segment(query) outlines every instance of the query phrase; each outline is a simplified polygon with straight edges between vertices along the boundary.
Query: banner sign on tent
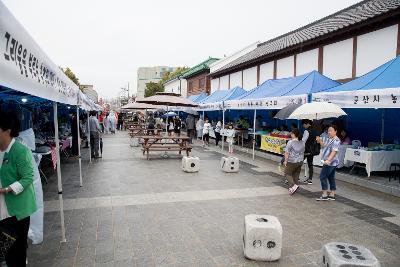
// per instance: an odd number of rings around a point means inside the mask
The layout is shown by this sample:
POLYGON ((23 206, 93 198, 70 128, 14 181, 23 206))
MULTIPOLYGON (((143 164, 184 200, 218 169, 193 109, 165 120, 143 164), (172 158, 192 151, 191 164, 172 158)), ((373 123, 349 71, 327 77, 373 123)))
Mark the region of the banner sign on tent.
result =
POLYGON ((76 105, 77 99, 78 88, 47 56, 5 6, 1 1, 0 3, 0 85, 32 95, 67 104, 76 105))
POLYGON ((253 99, 231 100, 225 102, 225 109, 243 109, 247 110, 260 109, 281 109, 291 104, 298 104, 307 103, 307 95, 297 95, 295 96, 288 96, 270 97, 262 99, 253 99))
POLYGON ((198 110, 205 111, 222 110, 223 108, 223 102, 214 102, 216 103, 199 104, 198 110))
POLYGON ((336 104, 342 108, 400 108, 400 88, 390 88, 386 89, 359 90, 351 91, 330 92, 322 93, 316 93, 312 95, 313 101, 321 101, 330 102, 336 104))

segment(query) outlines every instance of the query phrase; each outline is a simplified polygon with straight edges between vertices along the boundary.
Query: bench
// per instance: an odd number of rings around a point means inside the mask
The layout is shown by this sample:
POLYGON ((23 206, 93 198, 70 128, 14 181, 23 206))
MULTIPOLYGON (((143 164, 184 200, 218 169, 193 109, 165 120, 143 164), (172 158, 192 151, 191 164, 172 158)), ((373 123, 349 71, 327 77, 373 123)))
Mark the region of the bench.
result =
POLYGON ((186 151, 187 157, 193 148, 189 146, 181 146, 178 144, 174 144, 168 143, 170 144, 160 145, 146 145, 148 146, 143 145, 142 151, 144 156, 147 151, 147 161, 149 158, 149 152, 152 151, 178 151, 181 156, 181 154, 182 151, 186 151))

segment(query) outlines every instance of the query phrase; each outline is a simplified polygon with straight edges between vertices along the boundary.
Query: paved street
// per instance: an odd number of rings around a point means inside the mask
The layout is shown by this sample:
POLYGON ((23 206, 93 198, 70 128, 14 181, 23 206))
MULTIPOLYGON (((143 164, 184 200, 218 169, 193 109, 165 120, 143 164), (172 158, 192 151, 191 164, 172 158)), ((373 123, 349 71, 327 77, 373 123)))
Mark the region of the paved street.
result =
POLYGON ((313 199, 319 195, 316 179, 313 186, 303 186, 295 196, 289 196, 281 176, 275 173, 276 166, 257 158, 252 165, 249 158, 242 162, 240 172, 236 174, 226 174, 219 170, 220 154, 212 149, 196 146, 192 154, 201 157, 201 171, 191 175, 180 170, 181 161, 173 151, 168 158, 162 158, 161 154, 153 153, 149 162, 142 156, 140 148, 130 148, 126 131, 112 136, 104 136, 104 158, 96 160, 90 165, 84 160, 83 188, 79 188, 79 178, 76 160, 71 159, 63 163, 63 179, 67 242, 60 244, 60 218, 58 209, 57 180, 55 175, 50 178, 49 184, 44 185, 45 207, 45 241, 40 245, 29 245, 29 266, 216 266, 318 266, 320 248, 323 244, 333 241, 341 241, 363 245, 370 249, 385 266, 400 266, 400 200, 344 183, 338 182, 338 200, 319 203, 313 199), (252 213, 273 215, 278 217, 283 227, 283 243, 282 257, 278 262, 264 263, 247 260, 243 257, 242 240, 244 216, 252 213))

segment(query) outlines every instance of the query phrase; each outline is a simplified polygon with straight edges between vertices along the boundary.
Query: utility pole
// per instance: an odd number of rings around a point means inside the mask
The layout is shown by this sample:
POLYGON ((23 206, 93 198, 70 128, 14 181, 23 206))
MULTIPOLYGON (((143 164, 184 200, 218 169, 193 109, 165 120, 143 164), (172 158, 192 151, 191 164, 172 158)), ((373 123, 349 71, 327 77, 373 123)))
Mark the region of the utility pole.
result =
POLYGON ((129 100, 129 81, 128 83, 127 89, 128 97, 128 102, 129 100))

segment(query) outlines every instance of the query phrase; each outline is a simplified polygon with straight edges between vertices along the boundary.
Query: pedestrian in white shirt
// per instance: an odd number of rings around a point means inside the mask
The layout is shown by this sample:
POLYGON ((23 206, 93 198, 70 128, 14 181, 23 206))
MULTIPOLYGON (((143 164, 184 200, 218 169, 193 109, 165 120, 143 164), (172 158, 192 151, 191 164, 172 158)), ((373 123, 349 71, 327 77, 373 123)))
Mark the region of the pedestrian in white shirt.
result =
POLYGON ((232 124, 230 124, 229 123, 228 128, 225 132, 227 139, 226 138, 228 145, 228 150, 230 154, 233 154, 233 145, 234 141, 235 131, 232 124))
POLYGON ((206 117, 205 122, 203 126, 203 147, 207 144, 208 147, 209 145, 209 141, 211 125, 209 122, 209 121, 206 117))

